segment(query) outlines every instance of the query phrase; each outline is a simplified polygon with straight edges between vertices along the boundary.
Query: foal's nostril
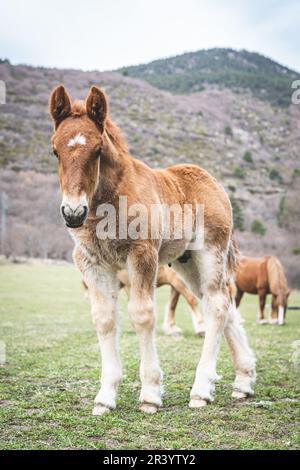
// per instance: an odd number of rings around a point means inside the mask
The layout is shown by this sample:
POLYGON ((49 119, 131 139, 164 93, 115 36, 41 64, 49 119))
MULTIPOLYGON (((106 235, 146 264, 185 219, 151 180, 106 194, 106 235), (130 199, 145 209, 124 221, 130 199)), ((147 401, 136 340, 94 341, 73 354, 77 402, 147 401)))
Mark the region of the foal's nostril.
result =
POLYGON ((88 208, 85 204, 83 207, 83 211, 82 218, 84 219, 85 218, 87 214, 88 208))
POLYGON ((61 210, 63 217, 66 217, 65 210, 65 206, 61 206, 61 210))

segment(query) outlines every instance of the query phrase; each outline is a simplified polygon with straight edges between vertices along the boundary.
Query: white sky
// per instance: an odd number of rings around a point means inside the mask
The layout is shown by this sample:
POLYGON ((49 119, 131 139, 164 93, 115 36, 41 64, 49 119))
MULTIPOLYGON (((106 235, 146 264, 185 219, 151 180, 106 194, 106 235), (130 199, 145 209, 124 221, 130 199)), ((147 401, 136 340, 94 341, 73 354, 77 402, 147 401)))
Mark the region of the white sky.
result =
POLYGON ((300 37, 300 0, 80 0, 0 0, 0 57, 7 57, 13 63, 23 63, 64 68, 79 68, 85 70, 110 70, 121 66, 141 63, 160 58, 205 48, 220 47, 229 47, 259 52, 293 69, 300 71, 299 41, 300 37))

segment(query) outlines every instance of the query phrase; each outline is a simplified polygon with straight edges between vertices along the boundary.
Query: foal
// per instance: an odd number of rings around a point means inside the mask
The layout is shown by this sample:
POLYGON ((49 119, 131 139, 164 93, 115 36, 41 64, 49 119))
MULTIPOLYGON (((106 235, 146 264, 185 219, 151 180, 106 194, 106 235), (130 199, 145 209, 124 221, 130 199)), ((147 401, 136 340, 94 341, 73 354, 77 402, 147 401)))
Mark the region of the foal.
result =
MULTIPOLYGON (((118 270, 125 268, 129 271, 131 288, 128 311, 139 339, 141 357, 140 372, 141 385, 140 410, 153 414, 162 404, 162 375, 157 355, 154 336, 155 323, 154 296, 158 265, 172 262, 172 266, 179 271, 198 298, 203 297, 206 332, 202 352, 191 393, 189 406, 194 408, 203 406, 212 401, 214 396, 214 384, 217 379, 216 362, 221 339, 224 332, 231 350, 236 371, 233 396, 241 399, 253 393, 252 386, 255 379, 255 361, 233 306, 233 300, 228 288, 235 271, 235 254, 232 242, 232 211, 228 196, 218 182, 204 170, 194 165, 178 165, 163 169, 154 170, 130 156, 125 140, 109 116, 106 95, 94 85, 89 92, 85 103, 76 101, 72 104, 68 94, 63 86, 58 86, 52 93, 50 100, 50 111, 54 121, 53 150, 58 160, 60 183, 62 194, 61 214, 75 243, 74 260, 88 286, 93 320, 99 338, 102 360, 101 387, 95 399, 93 415, 99 415, 116 408, 117 389, 122 377, 122 370, 118 348, 118 325, 117 300, 119 283, 117 276, 118 270), (121 195, 127 197, 129 212, 134 204, 139 203, 150 213, 151 205, 156 204, 160 213, 159 223, 151 218, 151 228, 156 229, 156 235, 135 237, 124 236, 122 221, 128 212, 120 204, 121 195), (193 227, 194 231, 177 239, 174 222, 170 231, 166 230, 162 203, 167 206, 188 204, 192 207, 193 227), (106 238, 97 236, 99 224, 102 220, 97 209, 103 205, 115 208, 117 230, 106 238), (204 242, 200 249, 190 249, 197 235, 196 210, 197 204, 203 204, 204 242)), ((128 232, 131 227, 132 218, 125 218, 128 232)))

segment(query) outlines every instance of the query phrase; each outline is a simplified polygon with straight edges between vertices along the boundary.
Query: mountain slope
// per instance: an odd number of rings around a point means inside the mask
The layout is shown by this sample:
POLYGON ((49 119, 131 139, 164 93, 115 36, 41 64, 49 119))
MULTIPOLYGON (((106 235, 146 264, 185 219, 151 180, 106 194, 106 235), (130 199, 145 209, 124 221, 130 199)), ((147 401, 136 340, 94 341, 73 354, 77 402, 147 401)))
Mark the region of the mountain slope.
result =
POLYGON ((115 73, 88 72, 17 66, 0 62, 0 78, 7 83, 7 104, 0 107, 0 190, 7 194, 7 238, 3 244, 5 253, 34 256, 69 257, 71 244, 63 228, 59 215, 58 179, 54 174, 58 163, 52 154, 50 141, 52 130, 52 124, 47 109, 48 97, 53 87, 60 83, 64 83, 74 98, 84 98, 93 83, 104 88, 109 97, 112 118, 118 123, 127 136, 133 154, 152 167, 165 167, 174 163, 192 162, 206 168, 222 182, 228 191, 233 202, 236 227, 242 230, 236 233, 242 249, 255 254, 270 252, 280 254, 289 269, 289 279, 300 280, 299 257, 300 249, 298 235, 300 226, 299 163, 300 131, 299 106, 275 107, 267 101, 260 100, 250 92, 236 93, 232 89, 207 84, 204 91, 182 95, 174 95, 167 91, 160 90, 141 80, 115 73))
POLYGON ((257 98, 268 101, 273 105, 286 106, 290 105, 291 87, 291 81, 300 78, 300 74, 289 69, 259 54, 246 51, 237 51, 230 49, 211 49, 188 53, 165 59, 157 60, 147 64, 122 68, 118 70, 124 75, 144 79, 156 87, 176 93, 191 93, 203 90, 206 85, 211 84, 229 88, 235 91, 248 90, 257 98))

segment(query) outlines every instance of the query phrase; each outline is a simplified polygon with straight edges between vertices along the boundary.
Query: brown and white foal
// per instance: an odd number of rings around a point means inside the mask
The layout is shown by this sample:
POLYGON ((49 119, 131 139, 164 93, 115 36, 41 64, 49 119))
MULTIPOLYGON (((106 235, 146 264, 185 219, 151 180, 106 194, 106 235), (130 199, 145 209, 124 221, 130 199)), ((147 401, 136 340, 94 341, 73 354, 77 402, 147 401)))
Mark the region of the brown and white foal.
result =
POLYGON ((93 320, 99 338, 102 360, 101 388, 95 399, 93 414, 100 415, 116 407, 117 389, 122 377, 122 370, 118 348, 118 313, 117 300, 119 284, 117 274, 119 269, 126 268, 129 272, 131 288, 128 310, 139 339, 141 358, 140 371, 141 387, 140 398, 140 410, 153 413, 162 405, 162 375, 157 355, 154 336, 155 322, 155 283, 159 264, 172 263, 172 267, 179 271, 196 296, 203 299, 206 332, 202 351, 190 397, 190 407, 200 407, 212 401, 214 396, 214 384, 217 379, 216 364, 220 342, 224 333, 231 350, 236 371, 233 394, 237 398, 243 398, 253 393, 252 386, 255 380, 255 360, 234 307, 229 287, 235 268, 235 254, 232 242, 232 212, 229 200, 225 192, 215 179, 204 170, 194 165, 178 165, 163 169, 154 170, 130 156, 125 140, 120 131, 109 117, 107 100, 103 92, 97 87, 92 87, 85 102, 72 102, 63 85, 53 91, 50 100, 50 110, 54 123, 55 131, 52 139, 53 149, 58 161, 62 199, 61 212, 75 244, 74 261, 82 273, 89 290, 93 320), (97 206, 107 204, 115 206, 117 225, 122 217, 119 201, 120 196, 127 196, 128 208, 139 202, 150 211, 151 205, 190 204, 193 208, 193 217, 196 218, 196 204, 202 204, 204 209, 204 243, 201 248, 194 250, 189 249, 196 233, 178 239, 172 235, 175 229, 173 224, 171 234, 165 236, 164 218, 161 213, 156 237, 122 238, 117 229, 117 236, 105 239, 97 237, 96 226, 99 221, 97 206))

